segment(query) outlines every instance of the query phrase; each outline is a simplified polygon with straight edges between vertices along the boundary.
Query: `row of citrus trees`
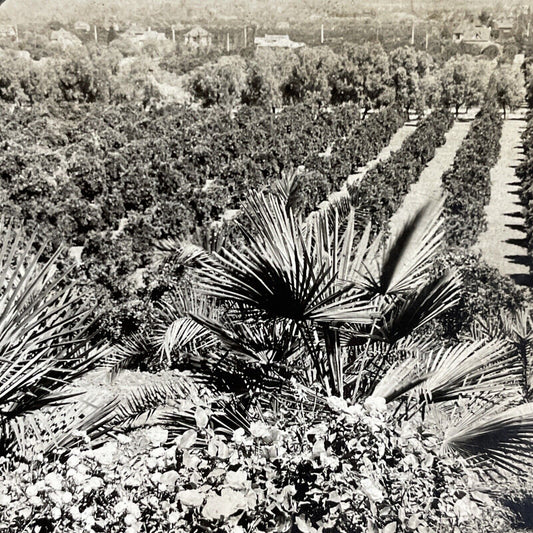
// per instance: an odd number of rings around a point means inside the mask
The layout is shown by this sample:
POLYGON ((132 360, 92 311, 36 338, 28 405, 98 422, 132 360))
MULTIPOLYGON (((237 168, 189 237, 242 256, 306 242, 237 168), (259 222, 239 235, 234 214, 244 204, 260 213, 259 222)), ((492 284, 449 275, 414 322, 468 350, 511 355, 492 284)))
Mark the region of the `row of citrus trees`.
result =
POLYGON ((522 135, 522 139, 524 155, 524 160, 518 167, 516 172, 521 181, 521 199, 523 203, 525 214, 527 238, 527 245, 530 256, 533 255, 533 165, 533 154, 532 150, 533 144, 533 117, 530 111, 527 117, 527 125, 522 135))
POLYGON ((444 214, 444 222, 446 249, 439 262, 445 265, 458 267, 463 279, 463 290, 459 304, 441 322, 446 335, 457 335, 469 328, 476 317, 497 317, 502 310, 511 311, 522 307, 525 302, 525 295, 510 279, 502 275, 495 269, 486 264, 472 248, 487 225, 485 207, 489 202, 491 195, 491 185, 490 172, 499 157, 502 126, 502 114, 492 102, 488 101, 476 115, 465 138, 455 156, 453 164, 442 176, 442 187, 445 195, 444 214))
POLYGON ((102 302, 107 302, 110 309, 122 302, 121 319, 110 322, 110 329, 129 319, 133 330, 142 318, 129 304, 140 299, 127 277, 150 264, 154 240, 169 238, 187 238, 220 217, 226 209, 238 207, 251 190, 265 187, 280 175, 281 171, 301 165, 316 169, 302 201, 309 209, 323 199, 349 174, 377 154, 404 121, 404 113, 393 107, 369 116, 361 123, 356 107, 348 105, 322 111, 304 106, 287 107, 276 116, 259 108, 244 108, 234 115, 219 109, 196 111, 177 107, 140 114, 135 106, 84 109, 66 108, 45 111, 20 109, 3 117, 0 175, 5 213, 25 222, 30 231, 38 227, 55 245, 82 246, 87 282, 95 287, 102 302), (115 233, 122 218, 123 233, 115 233))
POLYGON ((435 154, 435 150, 445 142, 445 135, 454 122, 453 115, 447 110, 436 110, 426 117, 419 121, 416 129, 403 143, 399 150, 395 152, 387 159, 379 163, 364 176, 361 182, 355 185, 351 192, 352 197, 356 198, 357 204, 363 207, 372 223, 375 231, 379 231, 385 228, 388 221, 401 204, 411 185, 417 181, 421 173, 435 154))
POLYGON ((497 161, 500 151, 500 140, 502 128, 502 119, 500 111, 493 105, 489 103, 477 114, 467 135, 457 153, 452 166, 442 177, 443 188, 446 195, 445 209, 446 215, 447 239, 450 246, 468 247, 474 244, 479 236, 486 228, 486 215, 484 209, 490 199, 491 191, 490 170, 497 161))

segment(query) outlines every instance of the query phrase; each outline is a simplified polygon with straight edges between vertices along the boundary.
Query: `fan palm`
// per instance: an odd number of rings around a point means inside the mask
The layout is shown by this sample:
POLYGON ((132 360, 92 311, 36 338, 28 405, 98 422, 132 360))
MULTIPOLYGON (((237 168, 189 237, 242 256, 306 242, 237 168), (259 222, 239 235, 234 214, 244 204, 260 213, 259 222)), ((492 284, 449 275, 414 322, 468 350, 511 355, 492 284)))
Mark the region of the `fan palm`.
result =
POLYGON ((482 413, 476 412, 464 418, 456 425, 448 428, 445 436, 444 447, 453 450, 487 468, 516 473, 522 472, 523 466, 533 466, 531 449, 533 438, 533 404, 525 404, 502 410, 501 406, 493 407, 482 413))
POLYGON ((469 337, 474 339, 487 338, 492 338, 505 339, 513 345, 520 359, 522 367, 522 383, 523 395, 525 399, 530 400, 532 392, 532 375, 533 327, 533 320, 531 315, 531 311, 527 306, 511 312, 503 310, 497 318, 487 319, 480 317, 473 323, 469 337))
POLYGON ((420 353, 390 368, 376 387, 374 395, 392 401, 408 394, 414 394, 429 402, 445 402, 469 395, 477 395, 484 392, 508 394, 514 392, 520 381, 520 367, 516 354, 510 345, 504 341, 493 340, 488 342, 480 341, 461 344, 447 348, 442 348, 436 353, 420 353))
POLYGON ((14 435, 9 427, 17 418, 47 406, 63 404, 77 393, 65 387, 92 369, 106 353, 102 345, 90 345, 91 309, 84 305, 82 296, 77 294, 68 280, 69 272, 60 275, 55 265, 61 250, 56 251, 47 261, 43 261, 42 247, 38 253, 33 253, 34 238, 30 238, 25 245, 23 231, 3 222, 0 228, 1 241, 0 250, 0 425, 3 436, 14 435))
MULTIPOLYGON (((422 210, 394 237, 383 247, 381 235, 370 243, 371 227, 360 228, 359 219, 354 208, 347 211, 335 205, 313 213, 305 222, 286 205, 284 195, 276 194, 254 194, 243 213, 250 219, 246 227, 240 226, 246 244, 242 247, 233 246, 213 256, 213 263, 199 270, 198 287, 207 295, 219 301, 228 303, 241 311, 240 320, 251 322, 245 336, 250 337, 255 324, 270 322, 280 323, 300 339, 298 344, 305 348, 301 366, 310 368, 305 384, 321 383, 329 393, 344 396, 346 382, 351 384, 350 394, 360 394, 361 374, 366 371, 371 344, 385 340, 392 345, 427 323, 457 302, 458 279, 453 275, 435 281, 429 280, 428 271, 442 238, 439 221, 440 205, 429 217, 427 209, 422 210), (345 342, 349 335, 364 342, 345 342)), ((227 328, 211 325, 211 329, 224 341, 232 337, 227 328)))

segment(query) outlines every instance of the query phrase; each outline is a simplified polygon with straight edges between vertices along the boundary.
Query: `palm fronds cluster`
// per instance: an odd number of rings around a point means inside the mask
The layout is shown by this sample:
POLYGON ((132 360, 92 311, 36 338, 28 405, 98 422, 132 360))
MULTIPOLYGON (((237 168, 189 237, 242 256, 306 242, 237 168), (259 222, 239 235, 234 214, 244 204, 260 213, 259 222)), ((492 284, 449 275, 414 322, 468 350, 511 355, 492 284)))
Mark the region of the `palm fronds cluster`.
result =
POLYGON ((90 307, 85 304, 82 297, 67 280, 69 272, 59 273, 56 265, 60 253, 59 249, 45 261, 43 257, 43 249, 33 252, 33 238, 25 242, 23 231, 3 222, 0 226, 0 433, 4 449, 12 443, 12 436, 20 433, 22 419, 44 408, 63 404, 78 394, 66 386, 93 369, 107 354, 105 347, 91 339, 90 307))
MULTIPOLYGON (((292 209, 292 182, 287 179, 272 191, 252 195, 243 211, 246 220, 241 224, 243 243, 226 245, 193 270, 193 291, 219 309, 217 317, 204 315, 199 308, 185 315, 203 329, 197 338, 203 342, 210 337, 212 344, 205 362, 196 368, 211 375, 204 380, 233 393, 247 409, 273 407, 284 401, 294 401, 296 388, 311 397, 341 396, 349 401, 361 401, 372 395, 407 407, 398 411, 399 417, 426 413, 426 405, 440 406, 446 411, 472 411, 483 414, 466 420, 450 417, 447 428, 441 428, 447 447, 472 456, 481 431, 493 431, 511 417, 514 434, 520 434, 515 455, 507 459, 515 464, 522 463, 524 446, 529 448, 527 403, 516 416, 515 406, 524 402, 524 350, 507 335, 452 342, 436 338, 430 330, 434 319, 454 306, 460 296, 461 280, 454 270, 439 277, 432 274, 432 266, 442 243, 441 217, 442 204, 425 207, 395 233, 370 240, 371 228, 364 224, 364 213, 353 207, 331 205, 303 219, 292 209), (496 394, 502 406, 495 415, 493 407, 496 394), (472 438, 472 447, 464 443, 472 438)), ((487 450, 484 460, 498 467, 506 467, 500 456, 487 450)), ((172 338, 189 339, 171 325, 166 332, 172 338)), ((499 433, 498 443, 506 443, 504 431, 499 433)))

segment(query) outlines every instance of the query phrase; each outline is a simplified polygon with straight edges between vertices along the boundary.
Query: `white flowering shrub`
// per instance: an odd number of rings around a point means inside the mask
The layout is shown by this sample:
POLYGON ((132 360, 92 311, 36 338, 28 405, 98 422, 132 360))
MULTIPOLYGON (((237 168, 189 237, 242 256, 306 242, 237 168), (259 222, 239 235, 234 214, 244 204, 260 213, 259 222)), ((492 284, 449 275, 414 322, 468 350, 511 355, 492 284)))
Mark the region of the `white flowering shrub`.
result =
POLYGON ((141 430, 92 450, 90 441, 56 461, 42 458, 29 464, 8 457, 3 459, 0 487, 0 530, 21 531, 106 532, 136 532, 201 531, 240 532, 294 531, 302 533, 432 531, 505 531, 504 515, 489 497, 476 489, 476 477, 464 470, 462 462, 441 453, 437 438, 424 435, 417 423, 396 423, 393 412, 381 401, 373 399, 363 405, 349 405, 343 400, 333 397, 320 417, 302 412, 300 416, 277 416, 277 423, 254 421, 248 431, 238 428, 230 439, 217 435, 210 429, 208 409, 199 408, 196 413, 196 426, 174 439, 169 438, 167 430, 157 427, 141 430))

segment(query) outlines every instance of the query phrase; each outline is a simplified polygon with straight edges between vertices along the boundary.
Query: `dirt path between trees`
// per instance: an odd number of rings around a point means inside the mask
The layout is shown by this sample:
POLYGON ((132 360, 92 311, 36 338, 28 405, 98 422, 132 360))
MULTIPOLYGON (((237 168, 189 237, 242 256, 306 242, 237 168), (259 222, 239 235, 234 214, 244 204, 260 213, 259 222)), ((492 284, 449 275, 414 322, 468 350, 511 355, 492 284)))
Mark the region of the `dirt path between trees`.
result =
POLYGON ((412 184, 409 192, 404 199, 400 207, 388 222, 392 234, 397 233, 400 229, 414 213, 428 202, 437 202, 442 197, 441 176, 453 163, 456 153, 469 130, 472 121, 478 110, 474 109, 460 115, 446 134, 446 140, 444 144, 436 149, 435 155, 422 172, 417 182, 412 184))
POLYGON ((362 179, 366 173, 372 169, 380 162, 390 157, 391 153, 399 149, 404 141, 415 131, 418 121, 413 115, 409 120, 402 125, 393 135, 388 145, 381 150, 377 157, 370 161, 362 167, 358 168, 354 174, 348 176, 341 189, 337 191, 332 192, 327 199, 320 203, 316 208, 323 209, 327 208, 329 204, 342 197, 348 195, 348 186, 362 179))
POLYGON ((475 248, 479 250, 488 264, 498 269, 501 273, 510 277, 519 284, 531 286, 530 261, 527 251, 525 224, 519 195, 520 191, 520 183, 515 173, 516 168, 524 157, 521 144, 521 135, 526 125, 525 116, 526 111, 524 107, 511 115, 503 122, 500 157, 491 172, 491 179, 492 185, 490 202, 486 208, 487 222, 487 230, 481 235, 475 248))

